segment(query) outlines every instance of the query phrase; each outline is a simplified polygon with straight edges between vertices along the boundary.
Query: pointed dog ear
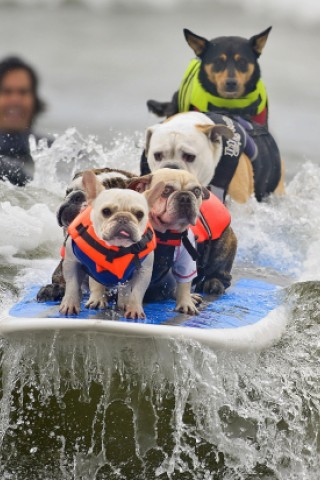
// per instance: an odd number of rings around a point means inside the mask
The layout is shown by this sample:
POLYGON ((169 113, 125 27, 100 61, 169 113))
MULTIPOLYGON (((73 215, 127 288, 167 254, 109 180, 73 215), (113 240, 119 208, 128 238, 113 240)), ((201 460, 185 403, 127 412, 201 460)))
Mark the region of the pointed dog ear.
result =
POLYGON ((272 26, 270 26, 270 27, 259 34, 253 36, 249 39, 250 45, 251 43, 252 48, 258 57, 260 56, 267 41, 268 37, 269 34, 272 28, 272 26))
POLYGON ((201 56, 204 52, 209 42, 206 38, 199 36, 187 29, 183 30, 186 41, 195 53, 197 56, 201 57, 201 56))
POLYGON ((206 187, 202 187, 202 196, 203 200, 206 200, 210 198, 210 192, 206 187))
POLYGON ((149 188, 150 185, 152 180, 152 174, 150 174, 140 177, 135 177, 129 180, 127 186, 127 188, 134 190, 140 193, 142 193, 149 188))
POLYGON ((82 182, 87 198, 88 203, 91 204, 99 194, 100 192, 105 190, 103 186, 98 180, 93 170, 88 170, 83 172, 82 177, 82 182))
POLYGON ((216 142, 221 136, 227 139, 231 139, 232 138, 234 134, 232 130, 228 127, 225 125, 221 124, 211 125, 213 124, 209 124, 207 125, 196 125, 196 128, 203 132, 206 136, 207 135, 212 142, 216 142))

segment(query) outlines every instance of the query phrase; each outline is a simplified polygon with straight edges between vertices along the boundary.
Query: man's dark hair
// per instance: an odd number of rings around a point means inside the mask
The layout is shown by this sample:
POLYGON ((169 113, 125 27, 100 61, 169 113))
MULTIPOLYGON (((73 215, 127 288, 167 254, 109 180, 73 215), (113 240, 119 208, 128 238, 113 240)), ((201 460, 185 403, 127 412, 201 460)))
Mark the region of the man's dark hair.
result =
POLYGON ((39 79, 35 70, 30 65, 25 62, 20 58, 16 56, 9 56, 0 61, 0 89, 1 91, 2 82, 6 74, 11 71, 18 70, 23 70, 27 71, 30 76, 31 80, 31 86, 35 101, 35 106, 32 121, 33 122, 38 115, 46 110, 46 105, 44 101, 40 97, 39 99, 38 90, 39 79))

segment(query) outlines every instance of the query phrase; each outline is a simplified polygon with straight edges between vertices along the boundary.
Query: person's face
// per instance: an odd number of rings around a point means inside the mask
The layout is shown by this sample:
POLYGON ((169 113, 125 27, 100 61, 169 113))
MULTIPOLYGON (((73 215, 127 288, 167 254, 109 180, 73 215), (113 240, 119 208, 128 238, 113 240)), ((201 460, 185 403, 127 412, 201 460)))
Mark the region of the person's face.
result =
POLYGON ((0 129, 8 131, 21 131, 29 128, 31 124, 35 106, 35 99, 32 90, 32 82, 29 73, 23 69, 18 69, 7 72, 5 75, 0 86, 0 129))

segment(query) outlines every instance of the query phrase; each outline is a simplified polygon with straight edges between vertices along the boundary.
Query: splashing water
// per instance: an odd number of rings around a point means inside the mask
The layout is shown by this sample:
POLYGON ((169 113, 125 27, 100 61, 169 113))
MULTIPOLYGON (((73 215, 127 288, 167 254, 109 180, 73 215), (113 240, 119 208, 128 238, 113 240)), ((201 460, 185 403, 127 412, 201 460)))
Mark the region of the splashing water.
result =
MULTIPOLYGON (((13 335, 1 341, 0 473, 3 479, 79 480, 158 479, 162 480, 217 479, 237 480, 266 479, 317 480, 320 463, 318 435, 320 404, 318 380, 319 345, 318 336, 320 287, 317 251, 320 228, 318 215, 320 168, 310 163, 305 165, 287 187, 287 195, 280 199, 272 198, 260 205, 253 199, 242 207, 231 202, 232 224, 239 241, 239 252, 235 269, 252 271, 258 269, 267 280, 277 273, 290 275, 292 286, 287 290, 288 328, 280 343, 261 353, 243 353, 212 351, 192 341, 141 339, 127 339, 92 333, 13 335)), ((36 162, 36 177, 24 190, 5 183, 0 194, 0 219, 5 238, 0 240, 1 270, 0 294, 1 308, 7 308, 28 285, 47 282, 58 258, 58 251, 62 236, 55 220, 55 211, 74 172, 89 167, 115 166, 137 172, 142 140, 138 133, 134 138, 118 135, 109 146, 103 148, 93 137, 83 138, 75 129, 68 129, 49 149, 44 145, 32 151, 36 162)))

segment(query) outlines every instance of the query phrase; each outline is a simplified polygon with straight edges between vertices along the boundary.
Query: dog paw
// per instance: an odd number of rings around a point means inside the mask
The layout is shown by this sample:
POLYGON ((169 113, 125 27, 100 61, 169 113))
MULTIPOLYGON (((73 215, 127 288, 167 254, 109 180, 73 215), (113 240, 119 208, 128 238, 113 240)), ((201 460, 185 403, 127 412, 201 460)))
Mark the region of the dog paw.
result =
POLYGON ((79 314, 81 309, 80 306, 80 302, 79 300, 69 299, 64 298, 61 303, 60 306, 60 310, 59 308, 60 313, 67 316, 72 315, 77 315, 79 314))
POLYGON ((86 304, 85 303, 85 308, 92 309, 106 309, 108 305, 108 304, 105 297, 101 297, 97 298, 92 296, 90 296, 86 304))
POLYGON ((41 288, 37 294, 37 302, 41 303, 45 302, 54 301, 60 301, 63 297, 65 293, 65 289, 64 285, 57 284, 53 283, 54 284, 49 284, 41 288))
POLYGON ((192 293, 191 296, 192 300, 196 306, 202 303, 203 301, 203 299, 201 295, 196 293, 192 293))
POLYGON ((175 311, 186 314, 195 315, 195 314, 199 314, 199 312, 195 305, 194 301, 192 297, 190 297, 190 299, 182 301, 176 304, 175 311))
POLYGON ((142 306, 138 305, 132 305, 128 304, 130 305, 126 305, 124 314, 125 318, 132 319, 145 319, 146 317, 142 306))
POLYGON ((224 293, 225 291, 225 289, 221 281, 215 278, 205 281, 203 288, 203 292, 209 294, 216 295, 220 295, 224 293))

